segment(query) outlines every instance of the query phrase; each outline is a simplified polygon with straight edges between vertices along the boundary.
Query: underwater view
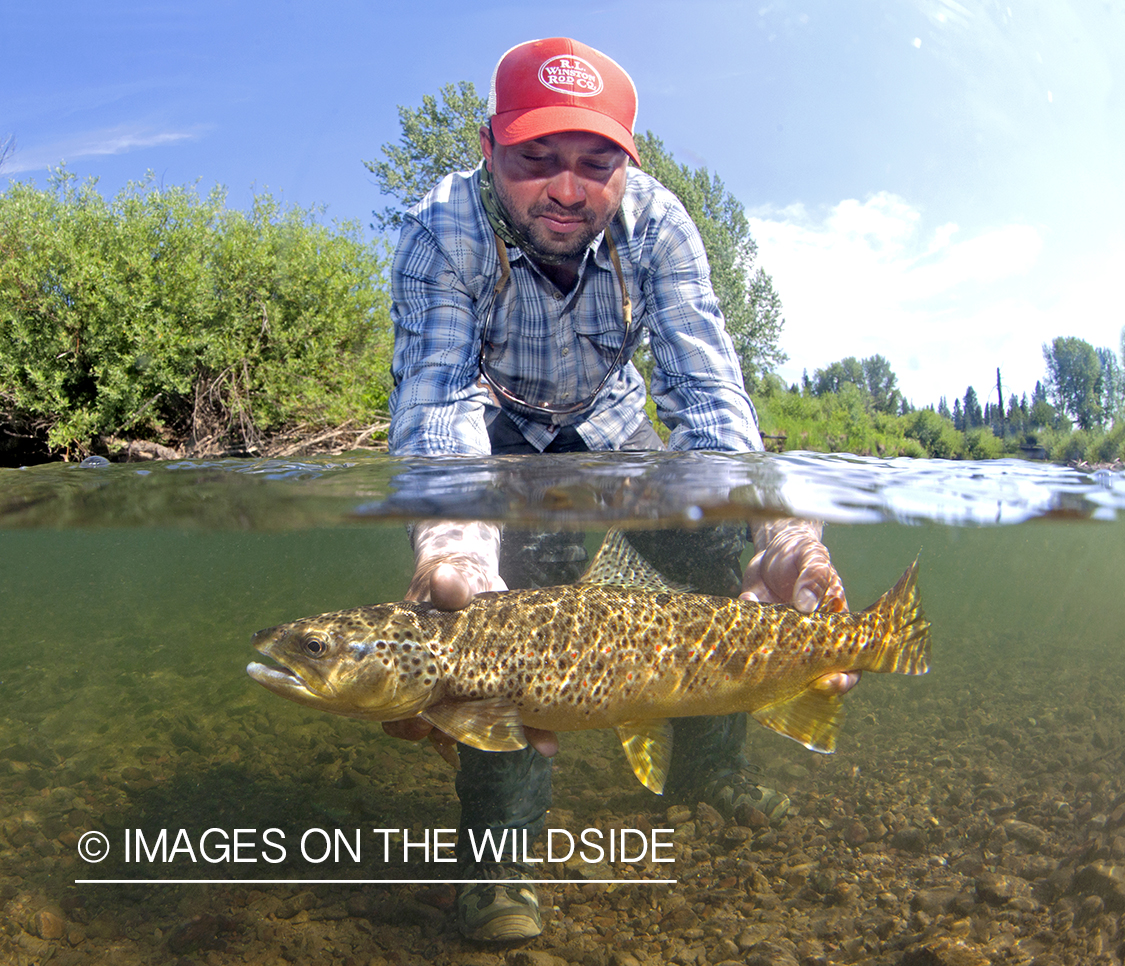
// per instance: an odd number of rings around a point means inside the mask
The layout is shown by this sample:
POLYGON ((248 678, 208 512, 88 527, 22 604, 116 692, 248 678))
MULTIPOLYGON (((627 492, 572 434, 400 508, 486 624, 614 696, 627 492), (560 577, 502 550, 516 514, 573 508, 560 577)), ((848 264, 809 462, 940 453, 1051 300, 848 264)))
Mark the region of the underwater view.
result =
POLYGON ((406 966, 423 963, 636 966, 875 964, 914 966, 1122 963, 1125 950, 1125 472, 1007 461, 975 463, 798 454, 729 456, 696 453, 413 460, 371 456, 317 460, 58 464, 0 471, 0 724, 0 962, 18 964, 308 964, 312 966, 406 966), (824 536, 854 611, 874 603, 918 559, 918 585, 932 640, 926 675, 868 673, 848 696, 835 754, 819 754, 750 721, 746 755, 793 803, 787 820, 772 827, 751 810, 727 819, 703 802, 666 800, 639 784, 612 729, 560 733, 547 835, 519 846, 542 874, 543 935, 513 946, 466 943, 454 924, 455 771, 429 744, 389 738, 378 723, 336 716, 280 699, 246 674, 255 631, 325 612, 402 599, 413 573, 407 521, 449 517, 583 531, 591 558, 609 528, 690 528, 784 514, 827 520, 824 536))

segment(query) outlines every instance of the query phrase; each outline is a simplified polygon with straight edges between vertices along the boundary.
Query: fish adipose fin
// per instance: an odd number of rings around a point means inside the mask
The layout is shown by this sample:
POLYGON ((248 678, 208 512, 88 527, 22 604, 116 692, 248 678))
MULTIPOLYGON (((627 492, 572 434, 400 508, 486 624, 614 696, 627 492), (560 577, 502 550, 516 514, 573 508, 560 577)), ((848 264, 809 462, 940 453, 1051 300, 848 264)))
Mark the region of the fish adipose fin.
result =
POLYGON ((688 589, 668 581, 651 566, 628 541, 623 532, 616 528, 608 531, 602 544, 590 566, 578 583, 614 587, 629 590, 640 590, 657 593, 672 591, 682 592, 688 589))
POLYGON ((628 760, 639 780, 654 793, 662 794, 671 758, 672 742, 672 724, 666 719, 636 722, 625 722, 615 728, 628 760))
POLYGON ((502 698, 493 698, 470 701, 444 702, 427 708, 420 717, 463 744, 486 751, 514 751, 524 749, 527 744, 518 710, 510 701, 502 698))
POLYGON ((823 753, 831 753, 835 751, 837 737, 843 717, 841 697, 837 691, 821 688, 815 680, 808 688, 791 698, 760 708, 752 713, 754 718, 764 726, 795 740, 811 750, 823 753))

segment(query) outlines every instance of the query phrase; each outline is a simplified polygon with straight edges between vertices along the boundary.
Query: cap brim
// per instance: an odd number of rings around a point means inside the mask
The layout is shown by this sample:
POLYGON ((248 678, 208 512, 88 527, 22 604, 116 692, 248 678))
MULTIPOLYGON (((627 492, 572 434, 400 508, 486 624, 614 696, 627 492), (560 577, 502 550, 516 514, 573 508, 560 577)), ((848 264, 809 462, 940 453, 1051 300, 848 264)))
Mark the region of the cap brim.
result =
POLYGON ((598 112, 575 106, 552 105, 528 110, 513 111, 495 115, 490 119, 493 133, 499 143, 507 146, 567 131, 580 131, 601 135, 620 146, 639 167, 640 163, 632 133, 611 118, 598 112))

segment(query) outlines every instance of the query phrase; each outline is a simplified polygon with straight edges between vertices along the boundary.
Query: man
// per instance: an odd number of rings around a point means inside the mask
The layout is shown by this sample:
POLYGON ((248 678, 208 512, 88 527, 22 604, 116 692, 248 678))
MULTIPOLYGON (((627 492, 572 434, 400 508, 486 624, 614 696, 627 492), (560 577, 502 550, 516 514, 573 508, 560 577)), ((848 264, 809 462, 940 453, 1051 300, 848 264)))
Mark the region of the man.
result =
MULTIPOLYGON (((646 385, 629 360, 647 330, 655 367, 650 388, 674 450, 761 450, 756 418, 713 291, 700 235, 676 197, 638 169, 633 132, 637 97, 629 75, 607 56, 574 40, 557 38, 520 44, 500 58, 489 95, 490 122, 481 128, 482 167, 444 178, 407 216, 392 268, 394 340, 391 452, 418 455, 648 450, 665 448, 644 414, 646 385)), ((541 929, 536 890, 517 881, 525 871, 506 863, 472 864, 468 830, 541 830, 550 800, 550 756, 558 747, 553 735, 528 729, 529 748, 519 753, 486 753, 462 746, 457 788, 462 807, 457 853, 467 882, 458 893, 459 926, 470 939, 503 940, 536 936, 541 929)), ((809 613, 822 601, 845 607, 842 587, 813 522, 778 520, 753 525, 754 557, 743 576, 738 573, 744 528, 712 528, 691 536, 700 557, 679 559, 657 534, 636 541, 658 568, 702 591, 791 603, 809 613)), ((580 535, 506 533, 486 524, 429 523, 413 529, 416 572, 407 596, 448 610, 463 607, 477 592, 576 579, 585 556, 580 535)), ((668 792, 693 801, 709 800, 729 814, 741 804, 754 805, 776 822, 788 811, 788 797, 759 784, 741 754, 745 715, 677 721, 668 792)), ((416 720, 385 725, 390 734, 418 739, 430 729, 416 720)), ((835 684, 845 691, 856 678, 842 673, 835 684)))

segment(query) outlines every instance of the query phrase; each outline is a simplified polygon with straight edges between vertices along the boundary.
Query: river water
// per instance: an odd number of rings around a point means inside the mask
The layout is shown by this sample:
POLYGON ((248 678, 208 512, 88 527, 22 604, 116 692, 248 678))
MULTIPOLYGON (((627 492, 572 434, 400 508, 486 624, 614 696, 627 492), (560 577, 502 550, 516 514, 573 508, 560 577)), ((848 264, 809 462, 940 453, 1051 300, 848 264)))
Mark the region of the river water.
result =
POLYGON ((404 522, 432 516, 584 529, 591 550, 609 525, 689 528, 783 513, 828 520, 825 537, 854 609, 876 600, 920 552, 920 589, 933 632, 932 671, 920 679, 868 674, 852 694, 837 754, 821 757, 752 724, 747 750, 770 784, 789 793, 795 812, 781 827, 742 826, 697 803, 668 803, 636 784, 612 733, 565 734, 555 764, 554 844, 592 829, 603 845, 628 828, 630 848, 666 838, 671 863, 588 852, 555 862, 537 842, 530 856, 543 859, 545 931, 522 951, 588 966, 675 963, 1120 962, 1125 942, 1125 592, 1125 476, 1018 462, 884 461, 843 456, 585 455, 547 458, 408 460, 360 456, 301 462, 231 460, 158 464, 54 465, 0 471, 0 723, 0 961, 34 963, 302 962, 331 964, 510 963, 509 951, 466 945, 453 926, 448 840, 458 814, 451 769, 429 747, 387 739, 378 726, 321 714, 269 695, 245 674, 253 631, 302 616, 402 597, 412 569, 404 522))

